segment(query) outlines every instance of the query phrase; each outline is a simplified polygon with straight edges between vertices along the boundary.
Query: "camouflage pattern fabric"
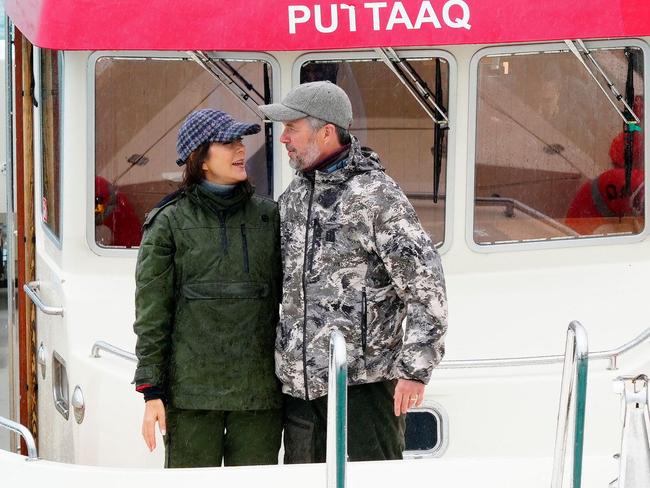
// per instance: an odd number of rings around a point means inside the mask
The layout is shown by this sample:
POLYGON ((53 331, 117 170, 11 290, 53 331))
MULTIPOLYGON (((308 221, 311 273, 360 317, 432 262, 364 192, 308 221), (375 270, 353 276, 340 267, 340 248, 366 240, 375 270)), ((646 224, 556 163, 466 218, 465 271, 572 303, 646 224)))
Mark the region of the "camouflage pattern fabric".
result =
POLYGON ((427 383, 435 366, 444 356, 444 337, 447 326, 447 308, 444 278, 439 256, 430 238, 421 225, 414 209, 397 184, 385 172, 376 153, 361 148, 357 139, 353 138, 346 167, 329 174, 317 171, 312 175, 298 174, 280 198, 281 238, 284 273, 282 311, 276 341, 276 372, 282 383, 284 392, 295 397, 311 400, 327 394, 329 335, 334 328, 344 333, 347 344, 349 385, 362 384, 397 378, 412 379, 427 383))

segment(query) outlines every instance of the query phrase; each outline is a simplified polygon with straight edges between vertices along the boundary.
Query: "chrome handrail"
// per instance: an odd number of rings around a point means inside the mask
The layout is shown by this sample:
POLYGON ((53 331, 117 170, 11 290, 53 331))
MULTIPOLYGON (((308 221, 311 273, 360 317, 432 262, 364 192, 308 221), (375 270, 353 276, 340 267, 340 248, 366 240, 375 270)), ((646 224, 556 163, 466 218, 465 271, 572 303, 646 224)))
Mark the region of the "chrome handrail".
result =
POLYGON ((578 321, 572 321, 569 326, 567 333, 565 356, 560 393, 552 478, 551 483, 551 488, 561 488, 563 484, 565 459, 569 437, 573 440, 571 487, 580 488, 581 484, 583 446, 588 363, 588 343, 586 331, 578 321), (574 411, 574 417, 571 423, 571 412, 574 411), (568 432, 572 424, 572 432, 568 432))
POLYGON ((22 436, 26 445, 28 454, 27 461, 34 461, 38 460, 38 455, 35 441, 29 429, 21 424, 0 416, 0 427, 3 427, 22 436))
POLYGON ((326 450, 327 472, 327 488, 346 488, 347 436, 347 361, 346 344, 343 334, 335 329, 330 336, 327 419, 327 441, 326 450))
POLYGON ((130 361, 137 362, 137 358, 135 354, 129 352, 104 341, 98 341, 93 344, 91 351, 91 357, 96 358, 100 358, 99 350, 102 350, 110 353, 114 355, 130 361))
MULTIPOLYGON (((526 366, 562 363, 565 357, 564 355, 549 355, 547 356, 515 357, 511 358, 480 359, 458 360, 449 360, 443 361, 436 367, 439 369, 453 369, 495 367, 526 366)), ((607 369, 614 370, 618 369, 617 361, 618 357, 628 352, 649 339, 650 339, 650 327, 630 341, 616 348, 608 350, 594 352, 587 355, 590 361, 608 359, 610 362, 607 369)))
POLYGON ((48 315, 58 315, 63 316, 64 312, 63 307, 58 307, 46 305, 36 293, 40 289, 41 281, 33 281, 23 285, 23 289, 25 293, 39 310, 48 315))
POLYGON ((650 338, 650 328, 647 328, 646 330, 630 341, 622 345, 617 348, 606 351, 595 352, 589 355, 589 359, 591 360, 610 359, 610 364, 607 368, 613 370, 618 369, 617 361, 618 357, 633 349, 650 338))
MULTIPOLYGON (((538 356, 503 358, 456 360, 444 360, 438 364, 437 369, 464 369, 479 368, 528 366, 563 363, 565 355, 548 355, 546 356, 538 356)), ((650 328, 647 328, 635 338, 613 349, 589 353, 588 357, 590 361, 607 359, 611 362, 607 369, 614 370, 618 369, 618 357, 635 348, 650 338, 650 328)), ((137 362, 137 358, 134 354, 103 341, 98 341, 92 346, 91 357, 100 358, 99 351, 102 350, 131 361, 137 362)))

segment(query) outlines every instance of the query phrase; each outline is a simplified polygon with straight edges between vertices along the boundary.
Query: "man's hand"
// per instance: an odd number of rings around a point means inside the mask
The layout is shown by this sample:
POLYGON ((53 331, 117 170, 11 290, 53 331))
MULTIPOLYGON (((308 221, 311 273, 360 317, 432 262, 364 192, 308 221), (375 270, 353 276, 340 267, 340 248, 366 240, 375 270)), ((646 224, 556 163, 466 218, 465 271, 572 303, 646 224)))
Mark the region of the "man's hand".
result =
POLYGON ((142 427, 142 434, 146 444, 150 451, 154 450, 156 446, 155 433, 155 425, 158 421, 160 431, 163 436, 166 434, 166 421, 165 408, 162 400, 158 399, 150 400, 145 403, 145 409, 142 427))
POLYGON ((394 413, 396 417, 406 413, 410 408, 422 406, 421 405, 423 401, 425 385, 422 383, 417 381, 404 379, 399 379, 396 386, 394 396, 394 413))

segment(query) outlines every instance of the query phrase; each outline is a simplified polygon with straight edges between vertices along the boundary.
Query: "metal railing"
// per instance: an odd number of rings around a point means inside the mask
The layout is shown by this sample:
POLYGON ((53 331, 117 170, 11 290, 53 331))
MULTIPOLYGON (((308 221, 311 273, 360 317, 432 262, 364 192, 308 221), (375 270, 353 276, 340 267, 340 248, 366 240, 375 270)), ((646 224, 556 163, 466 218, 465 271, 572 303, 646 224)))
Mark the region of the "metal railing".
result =
POLYGON ((551 488, 562 488, 565 478, 565 463, 569 441, 572 440, 573 447, 571 451, 572 467, 569 486, 573 488, 581 488, 585 411, 588 364, 588 343, 586 331, 578 321, 572 321, 567 331, 565 356, 560 393, 552 478, 551 483, 551 488))
POLYGON ((625 376, 619 377, 615 380, 616 390, 621 396, 623 403, 623 418, 621 436, 621 448, 619 456, 618 478, 610 483, 608 487, 619 488, 634 488, 650 486, 650 417, 648 389, 650 381, 647 375, 641 374, 636 376, 625 376))
POLYGON ((24 439, 28 454, 27 461, 34 461, 38 460, 38 455, 35 441, 31 433, 28 428, 18 423, 0 416, 0 427, 3 427, 20 435, 24 439))
MULTIPOLYGON (((464 369, 479 368, 502 367, 531 366, 549 364, 558 364, 564 361, 565 355, 548 355, 544 356, 479 359, 455 360, 443 360, 436 369, 464 369)), ((638 336, 622 345, 612 349, 590 353, 587 358, 591 361, 608 359, 610 362, 608 369, 613 370, 618 369, 618 357, 623 355, 650 339, 650 328, 647 328, 638 336)), ((97 341, 92 345, 91 356, 95 358, 101 357, 99 351, 105 351, 127 360, 137 362, 137 357, 132 353, 112 345, 104 341, 97 341)))
POLYGON ((346 488, 347 436, 347 361, 346 344, 343 334, 335 329, 330 336, 327 420, 327 443, 326 450, 327 472, 327 488, 346 488))
POLYGON ((39 310, 45 314, 50 315, 57 315, 64 316, 64 311, 63 307, 59 307, 47 305, 40 298, 37 293, 40 289, 41 283, 40 281, 33 281, 23 285, 23 289, 25 293, 39 310))
MULTIPOLYGON (((546 356, 517 357, 507 358, 483 359, 455 360, 442 361, 437 367, 439 369, 453 369, 495 367, 530 366, 537 365, 563 363, 565 359, 565 355, 550 355, 546 356)), ((635 338, 616 348, 608 350, 594 352, 587 355, 590 361, 608 359, 610 362, 608 369, 614 370, 618 369, 618 357, 628 352, 649 339, 650 339, 650 328, 647 328, 635 338)))
MULTIPOLYGON (((568 236, 577 237, 581 237, 581 235, 573 229, 563 224, 557 220, 516 199, 507 197, 480 197, 476 196, 474 200, 477 206, 504 206, 504 215, 509 218, 515 217, 515 209, 528 216, 542 222, 555 229, 562 232, 568 236)), ((409 192, 405 195, 411 200, 433 200, 433 192, 409 192)), ((441 195, 437 198, 444 200, 446 199, 446 195, 441 195)))
POLYGON ((136 355, 127 351, 112 345, 104 341, 98 341, 93 344, 91 351, 91 356, 95 358, 99 358, 101 357, 99 353, 100 351, 104 351, 112 354, 119 357, 130 361, 137 362, 137 358, 136 355))

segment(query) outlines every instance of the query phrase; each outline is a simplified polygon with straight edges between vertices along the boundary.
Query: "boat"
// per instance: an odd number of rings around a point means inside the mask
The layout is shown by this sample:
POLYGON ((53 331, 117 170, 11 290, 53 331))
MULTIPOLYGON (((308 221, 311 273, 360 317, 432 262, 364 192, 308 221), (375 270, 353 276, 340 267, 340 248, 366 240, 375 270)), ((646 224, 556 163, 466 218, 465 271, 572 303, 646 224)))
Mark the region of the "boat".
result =
POLYGON ((11 415, 0 424, 13 432, 13 452, 0 450, 0 467, 7 484, 62 486, 123 486, 197 484, 298 487, 310 482, 380 487, 403 483, 466 487, 650 486, 650 454, 647 376, 650 372, 650 302, 646 288, 650 270, 650 232, 644 222, 648 209, 644 146, 649 144, 643 98, 650 88, 644 69, 650 54, 650 7, 645 0, 594 0, 527 2, 516 0, 293 1, 222 3, 206 0, 176 1, 6 0, 6 42, 7 223, 10 368, 15 381, 10 392, 11 415), (140 436, 142 399, 131 384, 134 368, 134 271, 142 222, 155 203, 176 189, 180 178, 174 147, 177 128, 189 112, 199 107, 220 107, 242 120, 264 124, 261 134, 248 138, 249 172, 257 192, 276 199, 294 176, 280 140, 281 124, 265 122, 256 105, 279 101, 294 85, 313 80, 330 80, 347 90, 354 108, 353 134, 379 154, 389 174, 401 185, 437 246, 445 271, 449 302, 447 353, 426 389, 424 404, 407 416, 407 448, 404 461, 345 463, 343 438, 330 462, 339 464, 164 470, 162 448, 150 454, 140 436))

